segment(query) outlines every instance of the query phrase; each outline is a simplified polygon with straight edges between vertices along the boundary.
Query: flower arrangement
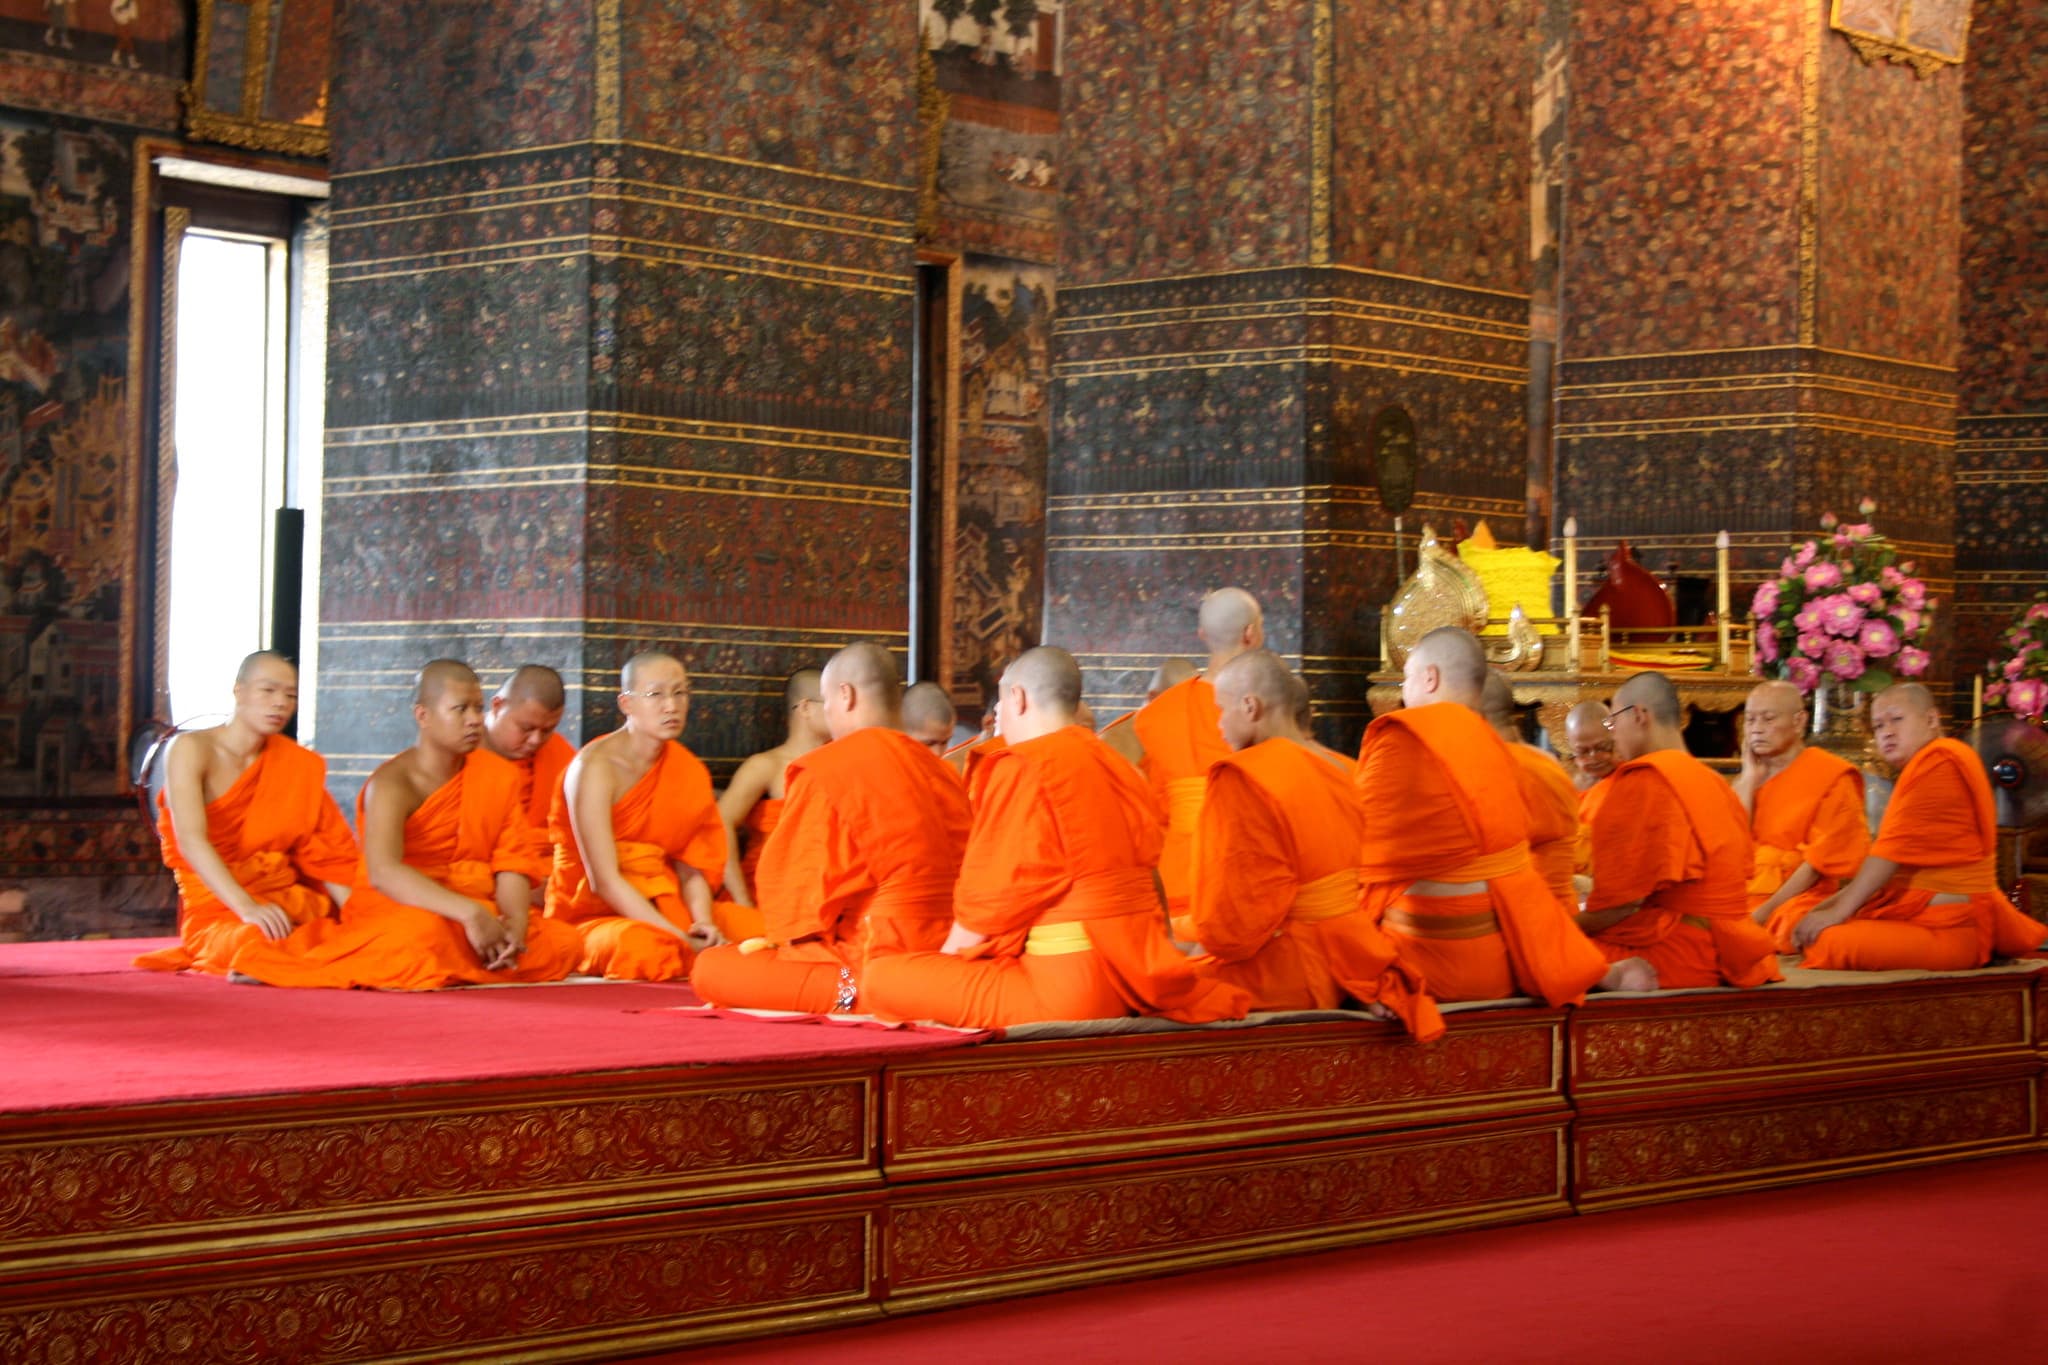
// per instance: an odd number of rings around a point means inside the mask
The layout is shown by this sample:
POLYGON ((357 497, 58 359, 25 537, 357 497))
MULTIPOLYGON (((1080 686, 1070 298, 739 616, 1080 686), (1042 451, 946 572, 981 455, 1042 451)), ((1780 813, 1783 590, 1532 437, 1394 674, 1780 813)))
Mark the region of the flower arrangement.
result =
POLYGON ((1862 691, 1879 691, 1901 678, 1917 678, 1927 671, 1931 658, 1922 646, 1937 603, 1928 597, 1911 561, 1899 563, 1892 545, 1868 522, 1876 504, 1865 498, 1858 507, 1864 521, 1844 525, 1831 513, 1821 517, 1822 535, 1798 545, 1780 566, 1780 574, 1757 589, 1751 608, 1756 624, 1755 655, 1765 675, 1790 681, 1808 694, 1829 679, 1862 691))
POLYGON ((1982 697, 1987 707, 2002 705, 2015 714, 2038 723, 2048 711, 2048 593, 2020 611, 2004 635, 2002 643, 2013 651, 2009 657, 1989 665, 1991 680, 1982 697))

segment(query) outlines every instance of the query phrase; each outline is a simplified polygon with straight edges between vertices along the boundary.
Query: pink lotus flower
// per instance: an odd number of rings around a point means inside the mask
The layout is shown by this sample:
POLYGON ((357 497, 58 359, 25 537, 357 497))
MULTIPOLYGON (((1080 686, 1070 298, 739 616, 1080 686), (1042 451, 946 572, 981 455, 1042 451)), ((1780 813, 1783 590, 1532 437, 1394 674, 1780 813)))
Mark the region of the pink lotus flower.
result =
POLYGON ((1845 592, 1822 599, 1818 604, 1823 629, 1829 634, 1839 637, 1854 636, 1865 619, 1865 612, 1845 592))
POLYGON ((1791 682, 1803 692, 1809 693, 1813 691, 1820 679, 1820 669, 1812 660, 1802 657, 1794 657, 1787 662, 1786 669, 1787 680, 1791 682))
POLYGON ((2036 679, 2026 679, 2012 684, 2006 691, 2006 704, 2015 713, 2030 717, 2039 717, 2048 707, 2048 680, 2036 679))
POLYGON ((2004 681, 1993 684, 1985 690, 1984 699, 1987 706, 1995 705, 2003 701, 2007 685, 2004 681))
POLYGON ((1866 496, 1859 501, 1858 508, 1859 514, 1867 518, 1874 514, 1877 509, 1877 505, 1873 499, 1866 496))
POLYGON ((1898 567, 1900 571, 1903 575, 1909 576, 1913 574, 1915 570, 1915 562, 1910 560, 1902 562, 1898 567))
POLYGON ((1819 524, 1824 531, 1833 531, 1839 524, 1839 520, 1833 512, 1829 511, 1823 513, 1820 519, 1819 524))
POLYGON ((2019 680, 2024 669, 2024 659, 2016 656, 2005 663, 2003 670, 2003 675, 2007 681, 2019 680))
POLYGON ((1917 677, 1923 675, 1930 665, 1930 655, 1925 651, 1912 646, 1906 646, 1900 650, 1895 666, 1898 673, 1905 677, 1917 677))
POLYGON ((1895 588, 1904 582, 1904 575, 1895 567, 1887 565, 1880 569, 1879 581, 1884 587, 1895 588))
POLYGON ((1781 577, 1788 580, 1795 579, 1800 575, 1801 567, 1793 557, 1788 556, 1781 561, 1780 572, 1781 577))
POLYGON ((1751 610, 1754 615, 1760 618, 1769 618, 1778 608, 1780 597, 1780 588, 1776 582, 1766 582, 1757 589, 1752 601, 1751 610))
POLYGON ((1883 590, 1875 583, 1857 583, 1848 588, 1848 595, 1861 606, 1867 609, 1879 606, 1883 598, 1883 590))
POLYGON ((1873 658, 1885 658, 1896 652, 1900 646, 1899 636, 1887 622, 1866 619, 1856 637, 1856 642, 1867 656, 1873 658))
POLYGON ((1817 633, 1809 633, 1798 636, 1797 645, 1800 653, 1810 658, 1819 658, 1824 654, 1829 642, 1825 635, 1817 633))
POLYGON ((1902 605, 1917 609, 1931 606, 1926 597, 1925 586, 1917 580, 1908 578, 1899 585, 1899 599, 1902 605))
POLYGON ((1815 541, 1809 540, 1800 547, 1793 557, 1793 562, 1799 569, 1803 569, 1812 564, 1818 556, 1818 547, 1815 541))
POLYGON ((1794 616, 1794 626, 1803 634, 1819 633, 1823 628, 1823 622, 1820 603, 1817 601, 1809 603, 1794 616))
POLYGON ((1866 666, 1865 656, 1855 643, 1844 639, 1831 643, 1823 662, 1829 674, 1844 681, 1851 681, 1862 676, 1866 666))
POLYGON ((1816 592, 1839 586, 1843 581, 1843 575, 1840 566, 1831 562, 1820 562, 1812 565, 1805 570, 1803 580, 1808 590, 1816 592))
POLYGON ((1867 523, 1861 523, 1843 527, 1841 532, 1853 541, 1863 541, 1872 538, 1875 534, 1873 526, 1867 523))
POLYGON ((2048 620, 2048 602, 2037 602, 2029 607, 2023 619, 2028 622, 2039 620, 2048 620))
POLYGON ((1778 640, 1776 631, 1767 625, 1760 625, 1757 629, 1755 637, 1755 649, 1760 660, 1767 663, 1774 662, 1779 656, 1778 640))

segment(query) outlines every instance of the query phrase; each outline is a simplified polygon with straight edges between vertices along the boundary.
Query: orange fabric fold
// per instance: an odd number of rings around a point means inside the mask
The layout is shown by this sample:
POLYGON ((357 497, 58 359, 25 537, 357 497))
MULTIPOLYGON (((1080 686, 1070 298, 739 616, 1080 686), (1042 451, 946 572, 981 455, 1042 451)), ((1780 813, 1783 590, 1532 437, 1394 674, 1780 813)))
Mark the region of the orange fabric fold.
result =
POLYGON ((1792 952, 1791 930, 1811 909, 1839 889, 1842 880, 1853 875, 1868 850, 1870 841, 1865 811, 1862 774, 1854 765, 1821 749, 1806 746, 1786 769, 1763 784, 1754 795, 1751 827, 1755 850, 1755 870, 1747 889, 1752 910, 1764 904, 1802 864, 1810 863, 1820 875, 1811 887, 1775 907, 1766 927, 1780 952, 1792 952))
POLYGON ((1574 871, 1576 875, 1590 878, 1594 875, 1593 864, 1592 829, 1600 809, 1612 788, 1613 776, 1611 772, 1578 795, 1578 832, 1574 848, 1574 871))
POLYGON ((1189 920, 1206 954, 1194 960, 1198 970, 1248 991, 1257 1010, 1331 1009, 1345 1000, 1386 1005, 1420 1039, 1430 1041, 1444 1032, 1441 1016, 1416 970, 1401 961, 1397 946, 1360 904, 1357 864, 1366 813, 1350 777, 1342 768, 1295 742, 1275 738, 1234 753, 1211 768, 1202 814, 1189 920))
POLYGON ((1976 753, 1959 741, 1938 737, 1915 754, 1898 777, 1870 854, 1899 865, 1899 874, 1845 922, 1822 932, 1808 948, 1801 965, 1866 970, 1902 969, 1959 970, 1985 965, 1994 953, 2017 955, 2037 950, 2048 935, 2048 927, 2020 913, 1995 884, 1996 828, 1994 796, 1976 753))
POLYGON ((771 949, 740 954, 737 944, 703 953, 691 980, 702 998, 718 1005, 825 1012, 857 999, 865 968, 876 957, 939 948, 951 927, 953 886, 972 822, 965 787, 941 759, 901 732, 871 726, 814 750, 788 765, 785 807, 752 883, 771 949))
POLYGON ((1499 921, 1500 934, 1463 939, 1427 938, 1402 932, 1398 924, 1385 925, 1400 954, 1438 1000, 1490 999, 1531 994, 1553 1005, 1579 1002, 1607 971, 1608 962, 1582 933, 1526 855, 1530 823, 1522 801, 1501 799, 1501 792, 1520 792, 1519 766, 1508 747, 1476 712, 1458 703, 1442 703, 1380 716, 1365 731, 1356 779, 1365 814, 1361 853, 1362 905, 1376 917, 1395 907, 1412 916, 1491 911, 1499 921), (1447 897, 1409 895, 1408 888, 1419 881, 1481 881, 1488 887, 1482 894, 1447 897), (1484 878, 1467 875, 1474 867, 1499 869, 1484 878))
POLYGON ((1594 827, 1594 883, 1585 905, 1589 913, 1640 901, 1643 907, 1593 938, 1596 945, 1611 960, 1642 956, 1657 971, 1659 985, 1667 988, 1727 985, 1750 987, 1781 979, 1771 936, 1751 919, 1747 886, 1754 867, 1748 818, 1730 785, 1696 758, 1676 750, 1655 752, 1621 764, 1613 775, 1614 791, 1602 805, 1594 827))
MULTIPOLYGON (((326 768, 322 757, 284 736, 269 736, 259 756, 224 793, 206 806, 206 839, 236 879, 256 899, 278 905, 296 926, 285 943, 305 942, 337 909, 322 883, 349 884, 359 855, 354 838, 325 786, 326 768)), ((267 943, 257 926, 244 922, 207 887, 181 851, 167 797, 160 794, 158 827, 164 860, 179 889, 179 945, 135 958, 135 965, 152 971, 190 969, 223 975, 235 969, 236 957, 246 948, 267 943)))
POLYGON ((1569 909, 1577 906, 1578 898, 1573 883, 1579 832, 1579 797, 1563 767, 1554 757, 1531 745, 1516 743, 1506 745, 1517 764, 1520 792, 1528 820, 1531 861, 1557 900, 1569 909))
POLYGON ((1242 1017, 1251 1002, 1243 991, 1197 974, 1168 938, 1153 871, 1165 836, 1158 804, 1139 774, 1099 738, 1082 727, 1071 726, 1024 743, 1009 745, 976 766, 972 791, 974 822, 954 896, 954 920, 986 938, 971 954, 915 953, 871 961, 864 987, 873 1009, 890 1017, 935 1020, 961 1026, 996 1027, 1039 1020, 1155 1014, 1190 1022, 1242 1017), (1027 956, 1024 946, 1034 926, 1085 923, 1088 950, 1027 956))
MULTIPOLYGON (((276 986, 428 990, 461 984, 554 981, 567 976, 576 964, 582 946, 572 928, 536 916, 529 919, 525 948, 514 968, 486 971, 459 924, 438 913, 395 900, 371 884, 366 859, 360 859, 340 925, 326 928, 311 944, 263 945, 242 955, 236 970, 276 986)), ((466 756, 463 767, 407 818, 402 860, 424 876, 496 915, 496 876, 502 872, 527 876, 533 861, 519 766, 480 750, 466 756)), ((364 797, 358 794, 356 823, 363 825, 364 797)))
POLYGON ((1143 749, 1141 768, 1167 827, 1157 867, 1171 913, 1184 914, 1192 893, 1195 831, 1199 824, 1201 785, 1176 786, 1203 783, 1211 766, 1231 754, 1220 733, 1221 710, 1209 680, 1195 676, 1164 691, 1137 712, 1131 721, 1143 749))
POLYGON ((673 933, 617 913, 592 889, 568 808, 566 786, 557 791, 548 819, 555 858, 546 889, 546 915, 574 926, 585 946, 577 971, 625 980, 671 980, 686 977, 695 953, 679 934, 690 922, 673 864, 680 863, 702 874, 713 887, 722 878, 726 859, 726 838, 707 769, 685 746, 671 740, 663 745, 660 758, 614 805, 611 813, 620 874, 680 932, 673 933))
POLYGON ((552 867, 554 850, 550 821, 554 799, 561 789, 564 774, 576 755, 575 747, 559 734, 552 734, 533 756, 513 763, 519 779, 517 799, 525 815, 522 836, 523 870, 537 888, 544 886, 552 867))

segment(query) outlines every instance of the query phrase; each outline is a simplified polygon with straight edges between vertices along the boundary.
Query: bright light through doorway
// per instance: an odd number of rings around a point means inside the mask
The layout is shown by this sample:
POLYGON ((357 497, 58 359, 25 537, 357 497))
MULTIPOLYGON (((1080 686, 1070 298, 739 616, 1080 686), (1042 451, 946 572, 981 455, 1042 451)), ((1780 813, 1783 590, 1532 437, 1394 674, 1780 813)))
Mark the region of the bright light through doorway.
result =
POLYGON ((177 473, 173 496, 169 562, 168 664, 171 717, 180 723, 229 711, 234 670, 243 656, 268 644, 273 510, 282 504, 284 487, 282 374, 284 244, 191 232, 184 237, 180 251, 176 335, 175 437, 177 473))

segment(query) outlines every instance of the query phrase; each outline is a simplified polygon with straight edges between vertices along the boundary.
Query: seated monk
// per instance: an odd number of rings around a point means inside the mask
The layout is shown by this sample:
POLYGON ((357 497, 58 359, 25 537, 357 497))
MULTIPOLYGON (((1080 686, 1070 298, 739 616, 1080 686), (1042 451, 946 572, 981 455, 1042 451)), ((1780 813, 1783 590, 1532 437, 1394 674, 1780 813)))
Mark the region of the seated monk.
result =
POLYGON ((764 930, 753 889, 760 858, 785 809, 787 764, 830 741, 824 721, 819 669, 805 668, 789 675, 784 688, 785 737, 781 745, 746 758, 717 800, 728 841, 728 855, 723 884, 714 900, 714 916, 728 943, 761 936, 764 930))
POLYGON ((647 651, 626 661, 618 700, 625 724, 585 745, 568 769, 549 819, 556 857, 546 892, 547 915, 574 925, 584 942, 578 972, 625 980, 676 981, 687 977, 697 948, 724 942, 713 915, 711 881, 726 867, 726 840, 707 769, 678 739, 689 713, 690 679, 682 664, 667 654, 647 651))
POLYGON ((514 764, 520 779, 520 800, 526 815, 526 833, 531 853, 542 870, 531 886, 532 904, 538 908, 544 901, 546 870, 552 864, 553 845, 549 835, 549 814, 564 771, 575 756, 575 748, 556 732, 566 708, 566 694, 560 674, 548 666, 529 664, 517 668, 490 699, 485 720, 483 745, 487 751, 514 764))
MULTIPOLYGON (((1131 711, 1118 716, 1099 730, 1099 736, 1117 752, 1135 765, 1142 764, 1143 750, 1133 725, 1137 712, 1131 711)), ((1153 673, 1148 681, 1146 695, 1148 704, 1170 688, 1197 676, 1197 669, 1190 661, 1178 657, 1166 659, 1153 673)))
POLYGON ((974 821, 953 902, 954 925, 941 952, 898 955, 871 962, 864 988, 871 1013, 985 1029, 1035 1021, 1157 1014, 1191 1023, 1244 1016, 1250 999, 1242 990, 1198 975, 1168 937, 1154 871, 1164 827, 1144 779, 1091 732, 1071 723, 1082 691, 1080 669, 1065 650, 1038 646, 1019 657, 1003 675, 998 704, 1004 746, 975 765, 972 790, 974 821))
POLYGON ((964 779, 974 759, 979 755, 1002 747, 1002 741, 996 731, 996 708, 992 703, 984 713, 982 727, 979 733, 948 748, 942 755, 943 760, 958 775, 964 779))
POLYGON ((1197 860, 1189 914, 1175 922, 1177 936, 1196 941, 1195 969, 1248 991, 1256 1010, 1330 1009, 1349 998, 1383 1018, 1399 1017, 1411 1033, 1426 1042, 1444 1032, 1441 1017, 1416 973, 1400 963, 1397 949, 1359 899, 1358 865, 1364 813, 1347 763, 1334 762, 1304 741, 1295 718, 1297 678, 1277 656, 1263 649, 1241 653, 1211 677, 1221 711, 1221 733, 1233 752, 1211 768, 1196 844, 1197 860))
POLYGON ((700 954, 691 981, 701 999, 716 1005, 826 1013, 856 1010, 868 967, 891 954, 938 948, 950 927, 953 886, 971 822, 965 788, 929 748, 901 731, 901 675, 889 651, 869 642, 844 647, 828 661, 821 679, 824 717, 831 741, 793 760, 788 767, 788 804, 760 862, 757 885, 765 936, 700 954))
POLYGON ((1818 904, 1792 927, 1792 942, 1805 953, 1801 965, 1814 968, 1959 970, 1985 966, 1993 953, 2016 957, 2042 948, 2048 928, 2016 910, 2000 889, 1997 882, 1995 803, 1981 760, 1966 744, 1941 736, 1941 718, 1931 694, 1918 683, 1901 683, 1876 695, 1869 715, 1878 752, 1899 774, 1876 837, 1862 863, 1837 893, 1818 904))
POLYGON ((281 733, 297 709, 297 669, 279 654, 263 650, 244 658, 234 683, 234 716, 221 726, 179 734, 170 745, 158 821, 164 860, 174 875, 179 894, 179 946, 138 957, 134 965, 155 971, 195 970, 226 976, 243 948, 270 942, 306 942, 348 897, 358 855, 353 836, 325 786, 326 768, 322 758, 281 733))
MULTIPOLYGON (((1230 753, 1221 736, 1213 687, 1206 677, 1196 676, 1167 688, 1138 712, 1132 723, 1143 752, 1140 766, 1166 816, 1166 839, 1159 861, 1159 873, 1172 914, 1185 914, 1191 888, 1193 840, 1210 766, 1230 753)), ((1228 587, 1207 594, 1199 608, 1198 632, 1209 652, 1207 669, 1211 675, 1237 655, 1263 645, 1262 613, 1257 601, 1240 588, 1228 587)))
POLYGON ((1553 756, 1523 741, 1511 686, 1499 672, 1489 669, 1482 695, 1480 711, 1516 761, 1520 793, 1528 819, 1532 862, 1559 903, 1575 909, 1580 901, 1573 875, 1579 832, 1578 811, 1579 799, 1562 765, 1553 756))
POLYGON ((455 984, 559 981, 575 967, 582 946, 574 930, 558 922, 531 918, 531 882, 547 874, 527 833, 518 769, 479 747, 486 723, 481 684, 466 663, 443 659, 426 664, 418 676, 413 714, 417 728, 417 744, 381 765, 361 789, 356 804, 364 854, 339 927, 327 927, 311 942, 256 945, 239 956, 237 971, 276 986, 431 990, 455 984))
POLYGON ((1592 876, 1591 825, 1612 786, 1610 780, 1617 764, 1613 739, 1605 727, 1607 707, 1598 701, 1588 701, 1573 706, 1565 718, 1566 738, 1572 760, 1572 783, 1579 793, 1577 814, 1578 832, 1574 854, 1574 885, 1578 896, 1566 904, 1576 905, 1590 888, 1592 876))
POLYGON ((956 708, 944 689, 934 682, 924 681, 912 685, 903 692, 900 726, 904 732, 939 758, 952 750, 957 723, 956 708))
POLYGON ((1803 743, 1807 714, 1802 693, 1790 682, 1771 680, 1754 688, 1745 703, 1740 772, 1732 787, 1748 815, 1755 854, 1755 873, 1747 887, 1754 919, 1771 933, 1778 952, 1792 953, 1791 926, 1839 887, 1840 879, 1855 873, 1870 845, 1861 772, 1846 760, 1803 743))
POLYGON ((1553 1006, 1581 1002, 1592 987, 1639 989, 1655 984, 1646 964, 1612 963, 1576 930, 1569 909, 1552 894, 1530 858, 1528 816, 1521 801, 1501 796, 1521 791, 1518 763, 1478 711, 1489 666, 1476 637, 1449 626, 1426 634, 1404 662, 1401 709, 1376 718, 1366 729, 1355 780, 1367 813, 1361 856, 1362 903, 1383 916, 1383 926, 1406 962, 1440 1002, 1534 996, 1553 1006))
POLYGON ((1747 890, 1753 863, 1748 820, 1729 784, 1686 751, 1680 729, 1682 706, 1669 678, 1648 671, 1631 677, 1618 689, 1608 720, 1620 762, 1594 824, 1594 882, 1579 924, 1610 959, 1640 958, 1651 964, 1661 988, 1726 985, 1751 987, 1782 979, 1770 935, 1750 918, 1747 890))

